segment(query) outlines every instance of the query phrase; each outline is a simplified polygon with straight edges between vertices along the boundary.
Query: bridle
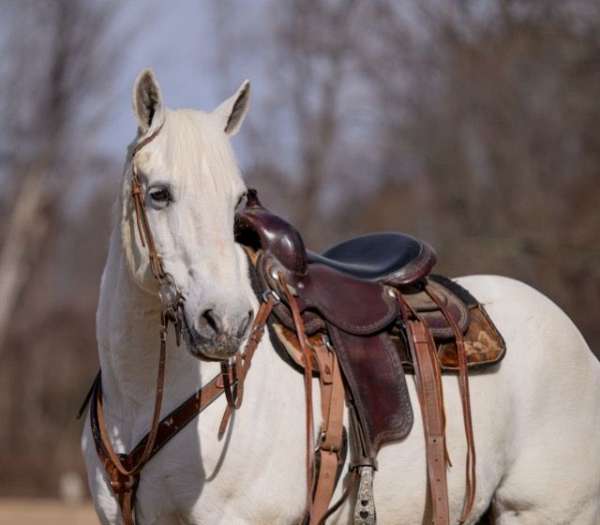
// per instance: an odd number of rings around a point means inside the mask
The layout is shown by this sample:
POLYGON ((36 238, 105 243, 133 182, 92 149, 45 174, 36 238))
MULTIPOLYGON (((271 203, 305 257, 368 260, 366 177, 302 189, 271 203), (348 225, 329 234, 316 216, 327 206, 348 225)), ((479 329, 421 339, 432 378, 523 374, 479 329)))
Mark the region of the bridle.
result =
POLYGON ((144 202, 143 185, 135 160, 136 154, 144 147, 157 137, 163 126, 162 123, 154 132, 136 144, 132 150, 131 159, 131 197, 134 207, 138 232, 143 247, 147 247, 151 271, 159 286, 159 295, 161 302, 161 323, 166 331, 169 321, 175 324, 177 337, 179 337, 182 318, 181 314, 184 298, 180 291, 175 284, 172 276, 165 271, 162 259, 156 248, 156 244, 150 227, 144 202))
POLYGON ((149 460, 192 419, 225 392, 227 403, 219 429, 219 437, 226 431, 232 412, 240 408, 243 398, 243 385, 255 351, 262 337, 267 320, 278 299, 273 293, 265 295, 251 327, 249 338, 243 350, 237 353, 233 362, 221 361, 221 372, 213 379, 161 420, 160 416, 163 400, 166 359, 166 346, 169 324, 174 324, 177 347, 180 345, 182 327, 184 322, 183 313, 184 297, 176 285, 172 276, 165 270, 162 259, 157 250, 146 212, 142 181, 135 162, 135 155, 155 138, 162 129, 162 125, 135 145, 131 154, 131 196, 138 231, 142 245, 147 249, 152 274, 159 287, 158 293, 161 305, 159 337, 160 345, 152 421, 150 431, 129 454, 118 454, 113 449, 106 426, 102 395, 101 374, 98 374, 79 413, 81 417, 89 401, 91 427, 97 453, 107 472, 113 492, 117 498, 123 519, 124 525, 134 525, 135 497, 141 471, 149 460))

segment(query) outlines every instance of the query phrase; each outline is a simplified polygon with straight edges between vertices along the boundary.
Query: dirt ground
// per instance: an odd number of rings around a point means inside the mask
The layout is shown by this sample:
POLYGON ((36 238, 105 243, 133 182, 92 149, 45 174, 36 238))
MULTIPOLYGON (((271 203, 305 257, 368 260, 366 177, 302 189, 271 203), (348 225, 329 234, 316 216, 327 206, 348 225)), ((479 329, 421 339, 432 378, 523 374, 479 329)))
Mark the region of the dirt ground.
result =
POLYGON ((98 521, 92 506, 88 504, 82 505, 67 505, 59 501, 51 500, 5 499, 0 499, 0 525, 98 525, 98 521))

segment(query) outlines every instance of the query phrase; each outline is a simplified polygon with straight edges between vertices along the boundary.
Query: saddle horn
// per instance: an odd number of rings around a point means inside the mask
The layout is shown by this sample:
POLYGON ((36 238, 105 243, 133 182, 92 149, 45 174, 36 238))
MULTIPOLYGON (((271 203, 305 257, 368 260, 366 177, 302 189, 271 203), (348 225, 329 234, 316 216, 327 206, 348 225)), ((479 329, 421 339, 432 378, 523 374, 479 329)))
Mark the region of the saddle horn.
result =
POLYGON ((274 255, 284 268, 297 276, 304 276, 307 271, 307 259, 305 245, 298 231, 290 224, 280 217, 275 215, 261 205, 256 189, 249 189, 247 193, 247 202, 245 208, 236 214, 235 223, 235 237, 237 242, 255 249, 259 248, 274 255))

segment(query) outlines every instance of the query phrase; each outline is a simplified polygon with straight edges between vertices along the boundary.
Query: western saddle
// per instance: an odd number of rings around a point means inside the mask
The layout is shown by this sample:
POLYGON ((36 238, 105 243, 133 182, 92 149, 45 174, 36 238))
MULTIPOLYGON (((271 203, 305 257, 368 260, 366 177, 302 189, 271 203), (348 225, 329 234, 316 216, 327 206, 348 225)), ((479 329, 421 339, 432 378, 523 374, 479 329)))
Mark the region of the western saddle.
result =
POLYGON ((449 458, 445 440, 445 423, 441 374, 454 372, 458 374, 467 444, 466 491, 460 523, 467 519, 475 499, 475 454, 469 396, 468 369, 497 363, 505 354, 505 344, 480 303, 456 283, 430 273, 436 261, 435 251, 426 243, 401 233, 381 233, 362 236, 340 243, 320 254, 306 250, 302 237, 294 227, 262 206, 255 190, 248 190, 246 207, 236 215, 235 238, 245 249, 251 263, 254 289, 259 297, 276 297, 268 321, 269 333, 276 349, 284 359, 304 374, 307 410, 307 513, 305 522, 314 525, 325 522, 341 501, 331 507, 331 499, 346 459, 346 430, 343 424, 344 405, 348 407, 351 451, 350 472, 357 483, 354 523, 373 524, 376 518, 372 487, 378 451, 384 444, 405 438, 413 426, 413 412, 404 373, 414 374, 423 421, 432 524, 448 525, 450 521, 446 475, 449 458), (315 453, 312 408, 312 376, 319 376, 322 421, 315 453))

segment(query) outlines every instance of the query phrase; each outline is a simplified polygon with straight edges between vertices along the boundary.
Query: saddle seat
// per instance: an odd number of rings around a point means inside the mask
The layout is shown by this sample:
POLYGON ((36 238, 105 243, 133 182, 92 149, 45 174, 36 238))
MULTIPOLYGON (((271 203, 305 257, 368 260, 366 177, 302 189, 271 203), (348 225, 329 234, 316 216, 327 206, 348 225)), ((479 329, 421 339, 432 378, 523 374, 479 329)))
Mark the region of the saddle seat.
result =
POLYGON ((321 254, 307 251, 307 260, 309 264, 321 264, 361 280, 374 281, 397 286, 412 283, 428 274, 436 262, 436 257, 432 248, 426 243, 411 236, 400 233, 385 232, 360 236, 340 243, 330 248, 321 254))
MULTIPOLYGON (((435 252, 427 243, 401 233, 379 233, 361 236, 340 243, 319 254, 307 250, 297 229, 280 217, 273 214, 261 205, 255 190, 248 190, 246 208, 236 215, 235 234, 237 242, 257 250, 262 250, 271 255, 279 265, 296 277, 306 276, 311 273, 318 273, 310 269, 326 267, 332 271, 326 272, 331 281, 336 280, 335 273, 341 273, 347 281, 351 280, 371 282, 373 288, 383 284, 394 286, 411 285, 427 276, 436 262, 435 252)), ((358 286, 367 291, 369 286, 358 286)))

